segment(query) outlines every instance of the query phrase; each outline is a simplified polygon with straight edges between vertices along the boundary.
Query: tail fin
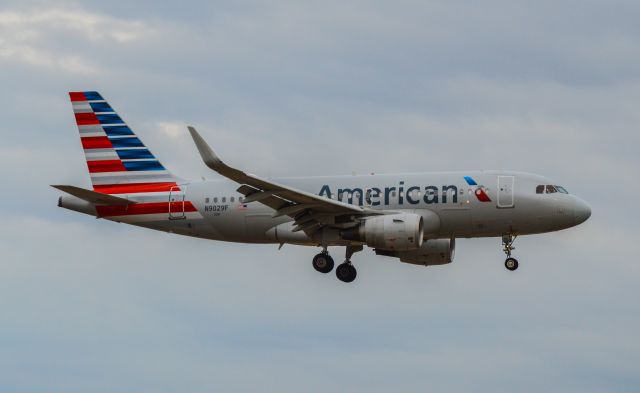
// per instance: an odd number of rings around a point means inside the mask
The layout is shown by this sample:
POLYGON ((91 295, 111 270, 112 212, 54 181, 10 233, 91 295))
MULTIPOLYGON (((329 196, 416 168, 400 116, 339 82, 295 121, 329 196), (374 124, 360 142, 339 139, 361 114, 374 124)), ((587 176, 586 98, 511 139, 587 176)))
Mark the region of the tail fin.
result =
POLYGON ((117 194, 149 192, 165 192, 176 186, 178 179, 169 172, 144 145, 141 141, 98 92, 93 91, 69 92, 94 191, 109 194, 117 194))

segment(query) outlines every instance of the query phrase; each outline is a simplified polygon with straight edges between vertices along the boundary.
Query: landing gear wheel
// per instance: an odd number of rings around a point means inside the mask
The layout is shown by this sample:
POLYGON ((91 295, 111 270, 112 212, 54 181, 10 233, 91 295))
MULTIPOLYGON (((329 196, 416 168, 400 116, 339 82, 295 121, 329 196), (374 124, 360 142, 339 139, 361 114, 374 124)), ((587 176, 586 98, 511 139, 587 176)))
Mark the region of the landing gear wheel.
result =
POLYGON ((334 262, 332 257, 328 253, 324 253, 317 254, 313 259, 312 263, 314 268, 319 272, 324 273, 328 273, 332 271, 334 267, 334 262))
POLYGON ((344 282, 349 283, 354 281, 357 275, 357 272, 354 266, 350 262, 346 262, 339 265, 336 270, 336 275, 338 279, 344 282))
POLYGON ((518 263, 517 259, 510 257, 505 260, 505 266, 508 270, 513 271, 515 271, 518 267, 519 264, 518 263))

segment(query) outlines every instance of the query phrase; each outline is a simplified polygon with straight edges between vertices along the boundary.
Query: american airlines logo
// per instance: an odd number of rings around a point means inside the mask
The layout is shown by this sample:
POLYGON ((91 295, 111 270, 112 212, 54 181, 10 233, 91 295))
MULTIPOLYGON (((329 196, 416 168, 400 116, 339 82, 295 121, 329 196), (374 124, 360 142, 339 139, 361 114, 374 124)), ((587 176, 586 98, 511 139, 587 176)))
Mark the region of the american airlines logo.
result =
POLYGON ((477 199, 481 202, 491 202, 490 198, 484 189, 484 186, 478 184, 472 177, 468 176, 463 177, 469 186, 474 186, 476 187, 475 192, 474 192, 477 199))
MULTIPOLYGON (((346 188, 337 188, 335 194, 330 186, 326 184, 322 186, 319 195, 324 197, 336 199, 351 204, 372 206, 389 205, 393 202, 399 205, 417 205, 421 203, 428 204, 451 203, 455 204, 458 203, 458 187, 454 185, 432 186, 406 186, 404 181, 400 181, 397 187, 372 187, 363 189, 358 187, 346 188)), ((474 179, 469 176, 465 176, 464 179, 470 186, 475 186, 474 194, 480 202, 490 202, 491 200, 485 191, 483 186, 477 184, 474 179)))

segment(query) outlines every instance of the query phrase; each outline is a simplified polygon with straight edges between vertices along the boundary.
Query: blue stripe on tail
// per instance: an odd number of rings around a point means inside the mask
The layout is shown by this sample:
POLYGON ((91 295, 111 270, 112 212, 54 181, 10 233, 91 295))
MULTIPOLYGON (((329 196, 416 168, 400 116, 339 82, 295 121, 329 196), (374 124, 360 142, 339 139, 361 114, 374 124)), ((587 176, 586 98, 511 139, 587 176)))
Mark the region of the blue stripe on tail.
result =
POLYGON ((154 160, 152 161, 141 161, 123 162, 124 167, 129 171, 147 171, 166 170, 158 161, 154 160))
POLYGON ((116 151, 120 159, 126 160, 127 159, 153 159, 155 158, 148 149, 131 149, 129 150, 118 150, 116 151))
POLYGON ((109 138, 111 142, 113 147, 117 149, 119 148, 136 147, 145 147, 143 143, 136 137, 132 137, 134 138, 109 138))
POLYGON ((95 91, 86 91, 85 90, 84 95, 88 101, 97 100, 103 100, 102 96, 97 92, 95 91))
POLYGON ((103 129, 107 135, 108 136, 121 136, 134 135, 134 133, 129 127, 125 125, 120 125, 122 126, 102 126, 103 129))

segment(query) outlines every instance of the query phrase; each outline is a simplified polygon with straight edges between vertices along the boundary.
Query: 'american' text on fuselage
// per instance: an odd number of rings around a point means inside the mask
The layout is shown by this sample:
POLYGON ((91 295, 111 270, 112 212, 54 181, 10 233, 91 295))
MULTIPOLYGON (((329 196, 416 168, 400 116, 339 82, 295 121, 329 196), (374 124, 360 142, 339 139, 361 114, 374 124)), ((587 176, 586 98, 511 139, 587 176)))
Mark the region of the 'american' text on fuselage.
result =
MULTIPOLYGON (((422 202, 426 204, 449 203, 448 195, 452 195, 450 200, 453 204, 458 202, 458 188, 454 185, 444 185, 440 188, 436 186, 412 186, 405 189, 404 181, 400 181, 398 187, 371 187, 364 190, 361 188, 337 188, 337 200, 344 201, 345 194, 347 198, 347 203, 361 206, 365 203, 371 206, 390 205, 391 199, 397 197, 397 204, 401 205, 406 204, 416 205, 422 202)), ((336 197, 329 185, 324 184, 321 188, 319 195, 329 198, 336 197)))

